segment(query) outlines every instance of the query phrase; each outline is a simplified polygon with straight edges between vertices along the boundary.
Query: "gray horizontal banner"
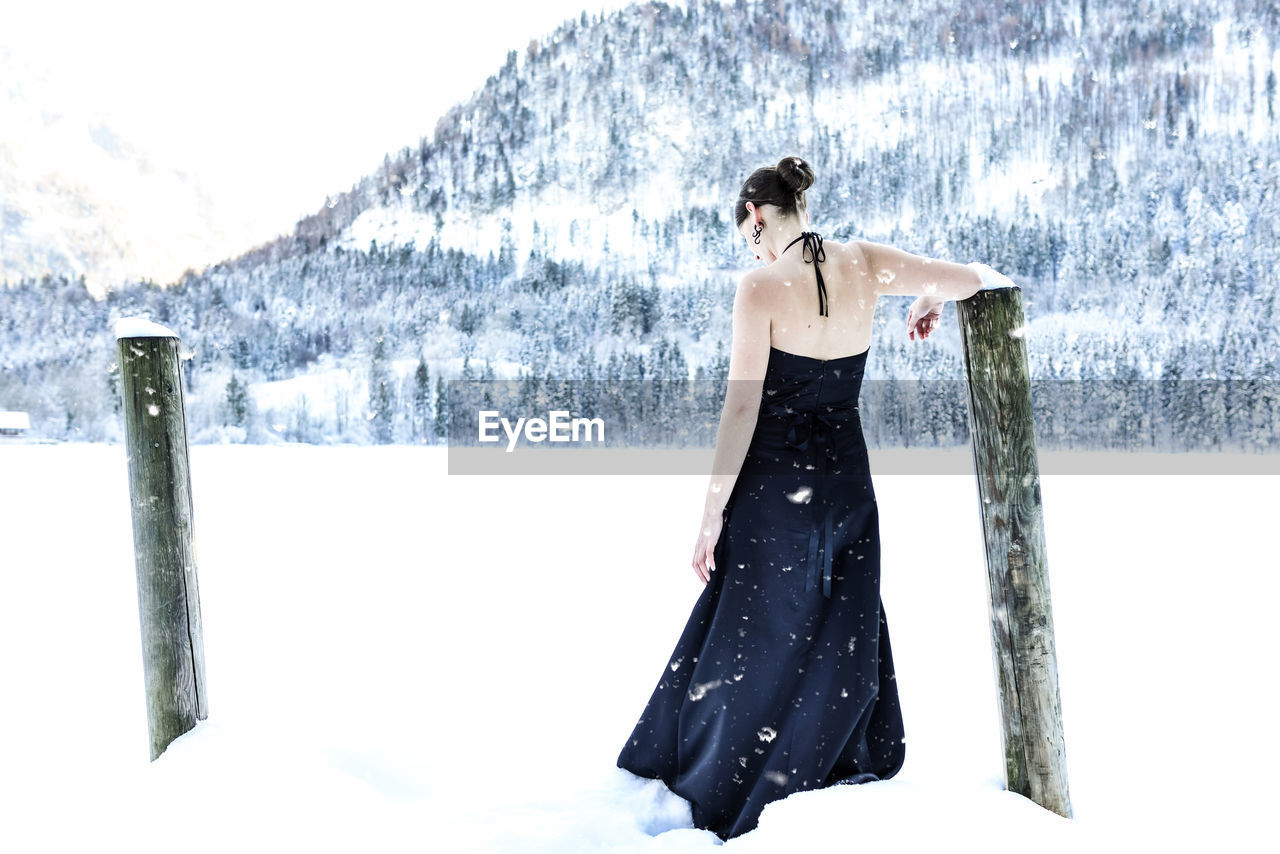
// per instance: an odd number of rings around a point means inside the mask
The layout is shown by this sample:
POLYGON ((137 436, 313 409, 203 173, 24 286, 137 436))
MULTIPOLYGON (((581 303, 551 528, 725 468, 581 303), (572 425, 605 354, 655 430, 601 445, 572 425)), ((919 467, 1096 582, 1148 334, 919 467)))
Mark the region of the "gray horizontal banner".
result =
MULTIPOLYGON (((670 475, 711 474, 714 452, 709 449, 583 449, 555 450, 536 448, 509 455, 496 448, 449 448, 447 473, 466 475, 510 474, 619 475, 670 475)), ((1038 475, 1280 475, 1280 453, 1250 454, 1235 452, 1181 452, 1177 453, 1038 451, 1038 475)), ((872 475, 976 475, 972 449, 963 446, 950 448, 872 449, 868 452, 872 475)))
MULTIPOLYGON (((447 385, 449 474, 712 474, 721 420, 728 380, 558 380, 529 378, 521 380, 453 380, 447 385)), ((1280 383, 1266 380, 1031 381, 1033 428, 1040 474, 1280 474, 1280 383)), ((841 446, 847 451, 865 444, 874 474, 973 474, 968 382, 951 380, 867 380, 854 379, 824 378, 820 404, 783 380, 776 387, 746 382, 748 398, 762 400, 756 419, 740 422, 744 447, 758 431, 770 430, 776 439, 791 430, 810 431, 815 408, 830 412, 832 429, 845 432, 841 446)))

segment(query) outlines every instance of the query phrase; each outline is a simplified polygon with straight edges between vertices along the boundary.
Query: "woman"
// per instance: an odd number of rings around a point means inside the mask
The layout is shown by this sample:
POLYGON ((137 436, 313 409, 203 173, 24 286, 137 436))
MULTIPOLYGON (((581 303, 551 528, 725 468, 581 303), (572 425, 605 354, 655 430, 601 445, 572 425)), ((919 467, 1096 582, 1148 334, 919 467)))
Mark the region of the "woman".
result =
POLYGON ((857 404, 878 295, 919 295, 906 314, 908 337, 923 341, 935 330, 945 300, 969 298, 983 286, 990 268, 931 259, 867 241, 827 242, 809 230, 805 193, 815 180, 811 167, 798 157, 785 157, 775 166, 755 170, 744 183, 734 212, 738 230, 763 267, 742 277, 735 296, 729 378, 711 479, 691 564, 705 586, 652 696, 616 764, 642 777, 662 779, 672 791, 690 801, 695 825, 728 839, 754 828, 765 805, 795 791, 887 779, 903 766, 905 747, 887 625, 879 592, 880 562, 878 515, 857 404))

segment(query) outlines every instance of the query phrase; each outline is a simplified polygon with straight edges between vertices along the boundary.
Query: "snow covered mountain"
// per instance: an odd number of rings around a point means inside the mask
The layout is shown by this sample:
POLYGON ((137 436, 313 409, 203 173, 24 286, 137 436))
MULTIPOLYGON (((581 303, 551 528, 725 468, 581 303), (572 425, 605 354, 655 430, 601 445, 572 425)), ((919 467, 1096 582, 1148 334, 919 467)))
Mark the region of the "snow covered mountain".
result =
POLYGON ((960 212, 1014 219, 1024 213, 1048 213, 1094 172, 1098 159, 1122 182, 1131 177, 1145 146, 1212 130, 1256 141, 1276 128, 1260 114, 1267 87, 1264 70, 1245 68, 1250 60, 1274 64, 1274 41, 1267 30, 1180 3, 1101 4, 1048 2, 1025 6, 981 2, 961 9, 943 3, 695 2, 682 8, 659 3, 636 4, 596 23, 584 16, 508 54, 507 62, 474 97, 443 116, 432 135, 386 159, 377 173, 300 224, 293 238, 309 249, 321 242, 350 249, 429 242, 483 256, 507 243, 520 263, 531 253, 642 268, 660 254, 671 273, 687 274, 691 259, 709 259, 713 267, 743 262, 726 217, 743 176, 789 151, 805 152, 819 167, 810 205, 829 232, 886 235, 896 224, 906 233, 960 212))
MULTIPOLYGON (((111 435, 111 348, 85 343, 119 314, 140 312, 184 331, 194 424, 211 430, 245 418, 227 401, 247 383, 260 410, 257 433, 313 441, 372 439, 368 425, 393 418, 396 440, 421 439, 434 390, 415 387, 419 364, 432 380, 472 376, 720 376, 735 272, 751 264, 730 222, 733 200, 749 170, 795 152, 814 163, 819 179, 808 195, 815 228, 836 239, 868 238, 944 259, 985 261, 1023 286, 1032 372, 1042 379, 1276 378, 1280 251, 1280 131, 1275 104, 1280 14, 1264 0, 1191 6, 1166 0, 1111 4, 1056 0, 1025 6, 985 0, 966 5, 693 0, 681 8, 654 1, 571 21, 516 50, 477 93, 445 114, 430 136, 385 157, 380 167, 298 223, 295 232, 181 278, 174 288, 121 287, 100 303, 76 298, 73 280, 25 283, 0 296, 0 405, 40 415, 63 435, 111 435), (392 394, 373 395, 374 378, 390 376, 392 394), (37 328, 59 333, 36 342, 22 335, 37 328)), ((960 377, 959 335, 945 327, 926 349, 906 342, 896 304, 878 309, 868 377, 960 377)), ((948 410, 946 436, 965 429, 963 403, 948 410)))
POLYGON ((175 280, 183 272, 242 250, 247 243, 244 228, 220 216, 196 177, 158 161, 123 134, 76 92, 57 85, 39 69, 0 47, 0 283, 50 274, 84 278, 94 293, 149 277, 164 282, 175 280))

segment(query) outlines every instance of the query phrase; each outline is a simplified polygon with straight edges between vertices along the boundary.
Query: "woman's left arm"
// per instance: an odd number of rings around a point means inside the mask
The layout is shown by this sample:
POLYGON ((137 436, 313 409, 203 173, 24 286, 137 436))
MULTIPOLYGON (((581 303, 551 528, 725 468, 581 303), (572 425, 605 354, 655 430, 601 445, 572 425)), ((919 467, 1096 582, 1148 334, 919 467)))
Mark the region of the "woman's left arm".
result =
POLYGON ((709 572, 715 570, 713 553, 723 525, 723 511, 732 492, 755 430, 761 399, 761 392, 768 363, 771 341, 771 321, 763 290, 750 272, 739 283, 734 299, 732 342, 726 394, 717 436, 715 457, 692 563, 696 573, 704 583, 709 581, 709 572))

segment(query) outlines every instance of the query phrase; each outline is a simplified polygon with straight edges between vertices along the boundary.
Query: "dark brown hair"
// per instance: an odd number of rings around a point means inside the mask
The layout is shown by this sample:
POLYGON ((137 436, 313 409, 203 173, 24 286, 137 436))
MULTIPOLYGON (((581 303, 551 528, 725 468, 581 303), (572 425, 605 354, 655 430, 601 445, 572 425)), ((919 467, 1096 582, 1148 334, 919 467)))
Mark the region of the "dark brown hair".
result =
POLYGON ((806 205, 804 192, 814 183, 815 175, 812 169, 802 158, 790 156, 781 159, 776 166, 766 166, 755 170, 744 182, 735 206, 735 225, 739 227, 749 214, 745 203, 749 201, 756 205, 769 204, 777 206, 783 216, 797 215, 806 205))

